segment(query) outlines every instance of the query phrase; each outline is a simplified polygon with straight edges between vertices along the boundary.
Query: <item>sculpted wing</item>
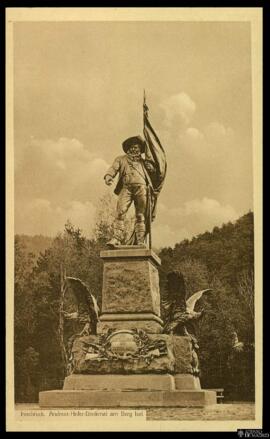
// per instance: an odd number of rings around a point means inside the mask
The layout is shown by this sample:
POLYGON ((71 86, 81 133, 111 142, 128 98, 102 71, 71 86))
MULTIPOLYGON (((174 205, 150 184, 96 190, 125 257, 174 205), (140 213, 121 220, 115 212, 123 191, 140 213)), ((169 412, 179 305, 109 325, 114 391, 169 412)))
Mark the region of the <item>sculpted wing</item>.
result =
POLYGON ((66 277, 65 281, 67 285, 67 287, 71 288, 76 298, 78 309, 78 319, 85 317, 85 315, 89 315, 92 322, 97 323, 99 310, 95 297, 91 293, 88 288, 86 284, 77 278, 70 277, 66 277))
POLYGON ((63 285, 63 294, 61 298, 59 331, 60 333, 63 357, 66 368, 67 376, 73 372, 73 356, 72 349, 74 341, 77 337, 86 336, 92 334, 96 334, 96 329, 98 318, 98 308, 96 300, 89 290, 86 284, 77 278, 69 277, 65 277, 63 285))
POLYGON ((212 289, 203 289, 205 290, 201 290, 195 293, 187 299, 186 303, 187 307, 187 311, 191 312, 194 311, 195 306, 197 302, 202 296, 203 294, 207 292, 212 291, 212 289))

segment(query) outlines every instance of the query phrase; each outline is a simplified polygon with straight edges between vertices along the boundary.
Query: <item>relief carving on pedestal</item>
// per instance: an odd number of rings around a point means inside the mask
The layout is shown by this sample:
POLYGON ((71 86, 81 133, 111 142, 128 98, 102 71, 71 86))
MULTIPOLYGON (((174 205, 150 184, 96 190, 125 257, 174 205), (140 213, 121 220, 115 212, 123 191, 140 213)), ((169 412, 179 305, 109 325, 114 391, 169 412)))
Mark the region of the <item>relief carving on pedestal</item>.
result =
POLYGON ((149 365, 154 358, 167 355, 167 346, 165 340, 151 340, 146 333, 142 330, 135 329, 131 330, 125 330, 113 331, 111 328, 106 334, 102 334, 99 338, 99 343, 89 343, 88 349, 85 358, 86 361, 96 360, 99 361, 127 360, 142 359, 149 365))

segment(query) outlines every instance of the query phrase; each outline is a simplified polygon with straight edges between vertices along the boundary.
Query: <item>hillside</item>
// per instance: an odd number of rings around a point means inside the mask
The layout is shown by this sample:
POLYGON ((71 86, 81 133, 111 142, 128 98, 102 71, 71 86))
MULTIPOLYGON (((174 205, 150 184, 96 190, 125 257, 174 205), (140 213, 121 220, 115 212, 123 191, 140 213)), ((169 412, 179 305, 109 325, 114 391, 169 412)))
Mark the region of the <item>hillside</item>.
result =
POLYGON ((30 235, 18 234, 14 237, 24 246, 26 254, 27 253, 32 253, 35 257, 36 260, 40 253, 42 253, 52 245, 53 239, 53 238, 41 235, 29 236, 30 235))
POLYGON ((198 308, 204 308, 205 314, 199 326, 198 338, 200 347, 201 377, 202 385, 207 388, 224 388, 228 399, 253 399, 254 395, 254 272, 254 244, 253 213, 249 212, 240 218, 234 223, 228 223, 214 229, 210 232, 206 232, 190 240, 185 240, 177 244, 172 248, 163 248, 159 254, 162 264, 160 272, 161 290, 161 296, 163 295, 166 282, 166 274, 173 269, 180 270, 184 276, 188 296, 201 289, 211 288, 212 292, 198 302, 198 308), (240 341, 244 343, 245 348, 242 353, 235 353, 233 347, 233 333, 236 333, 240 341))
POLYGON ((190 258, 194 259, 203 263, 212 274, 218 275, 221 281, 233 287, 235 287, 240 272, 253 270, 254 258, 254 234, 253 213, 250 212, 239 218, 234 224, 230 222, 219 227, 215 227, 211 232, 206 232, 195 237, 190 240, 185 240, 175 245, 175 248, 165 248, 160 251, 159 255, 162 261, 162 265, 165 267, 179 263, 185 259, 190 258))

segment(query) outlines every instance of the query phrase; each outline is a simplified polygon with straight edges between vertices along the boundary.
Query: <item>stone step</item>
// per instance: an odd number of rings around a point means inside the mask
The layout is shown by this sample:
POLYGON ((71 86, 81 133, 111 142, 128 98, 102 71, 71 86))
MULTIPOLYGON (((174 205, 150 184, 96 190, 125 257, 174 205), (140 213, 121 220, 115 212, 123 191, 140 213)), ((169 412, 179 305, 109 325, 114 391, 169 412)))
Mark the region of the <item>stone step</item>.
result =
POLYGON ((169 374, 159 375, 150 374, 116 375, 109 374, 103 375, 93 375, 73 374, 65 378, 63 390, 108 390, 112 391, 129 390, 175 390, 175 382, 173 376, 169 374))
POLYGON ((146 390, 176 390, 201 390, 199 378, 189 374, 180 374, 174 376, 170 374, 143 374, 115 375, 111 374, 101 375, 73 374, 65 378, 63 390, 114 390, 118 391, 123 390, 133 390, 137 391, 146 390))
POLYGON ((197 390, 183 391, 179 390, 145 391, 109 391, 87 390, 55 390, 49 391, 39 392, 39 404, 41 408, 51 408, 98 407, 202 407, 209 405, 216 404, 216 393, 213 391, 197 390))

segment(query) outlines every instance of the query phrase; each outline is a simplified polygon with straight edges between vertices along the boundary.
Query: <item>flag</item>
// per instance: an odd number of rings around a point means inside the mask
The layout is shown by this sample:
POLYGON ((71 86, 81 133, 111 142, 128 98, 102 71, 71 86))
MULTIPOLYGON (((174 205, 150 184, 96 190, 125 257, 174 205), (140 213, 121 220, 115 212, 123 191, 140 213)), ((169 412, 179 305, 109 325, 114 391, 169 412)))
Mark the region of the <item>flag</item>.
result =
POLYGON ((156 169, 156 175, 152 182, 154 191, 159 194, 163 186, 164 181, 166 176, 167 166, 166 155, 164 150, 159 139, 152 126, 149 120, 148 113, 148 107, 144 101, 144 127, 143 131, 146 142, 145 159, 154 162, 156 169))
POLYGON ((145 156, 145 160, 148 160, 154 164, 155 168, 155 173, 152 175, 150 175, 151 183, 151 195, 149 198, 146 222, 147 234, 150 230, 150 223, 154 220, 156 213, 157 198, 161 191, 163 186, 166 175, 167 169, 167 164, 166 155, 162 145, 149 120, 148 113, 149 110, 146 104, 144 95, 143 114, 143 122, 144 126, 143 130, 146 143, 145 156))

